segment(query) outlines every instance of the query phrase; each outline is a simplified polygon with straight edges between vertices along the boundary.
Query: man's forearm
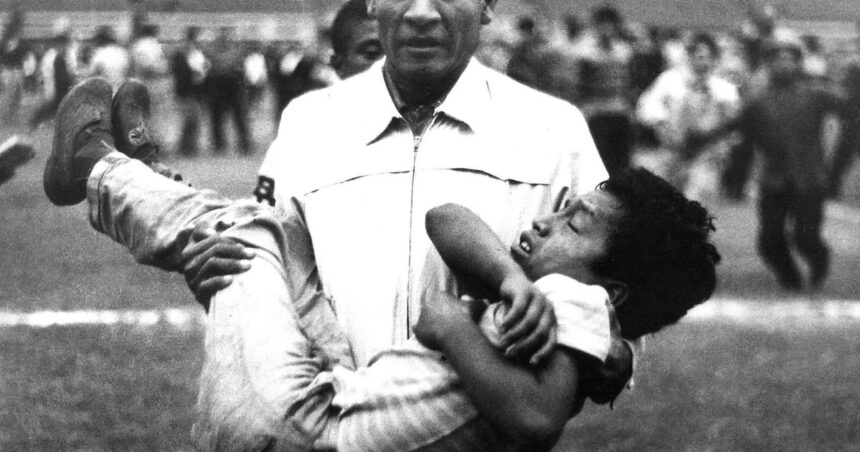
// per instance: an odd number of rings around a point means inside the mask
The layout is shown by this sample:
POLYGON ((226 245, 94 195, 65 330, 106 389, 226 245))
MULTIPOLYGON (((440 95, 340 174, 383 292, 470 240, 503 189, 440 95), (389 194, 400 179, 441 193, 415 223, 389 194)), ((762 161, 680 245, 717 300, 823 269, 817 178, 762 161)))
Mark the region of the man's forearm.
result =
POLYGON ((553 440, 581 404, 582 398, 578 396, 579 372, 575 356, 558 348, 543 365, 537 368, 529 368, 511 361, 487 341, 477 326, 465 318, 450 325, 441 339, 441 349, 459 375, 465 391, 482 416, 511 437, 517 443, 531 445, 553 440))

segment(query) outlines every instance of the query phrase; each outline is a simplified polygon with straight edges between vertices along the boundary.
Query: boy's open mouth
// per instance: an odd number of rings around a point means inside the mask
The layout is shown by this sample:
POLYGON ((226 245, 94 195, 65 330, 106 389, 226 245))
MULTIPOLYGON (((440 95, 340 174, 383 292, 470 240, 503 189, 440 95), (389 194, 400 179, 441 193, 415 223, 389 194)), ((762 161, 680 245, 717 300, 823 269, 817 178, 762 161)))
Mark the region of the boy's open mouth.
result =
POLYGON ((527 253, 530 253, 531 251, 531 247, 529 243, 527 241, 523 240, 519 243, 520 248, 527 253))
POLYGON ((528 231, 524 231, 520 236, 518 241, 511 245, 511 252, 514 257, 523 259, 529 257, 532 251, 533 247, 531 242, 529 238, 528 231))

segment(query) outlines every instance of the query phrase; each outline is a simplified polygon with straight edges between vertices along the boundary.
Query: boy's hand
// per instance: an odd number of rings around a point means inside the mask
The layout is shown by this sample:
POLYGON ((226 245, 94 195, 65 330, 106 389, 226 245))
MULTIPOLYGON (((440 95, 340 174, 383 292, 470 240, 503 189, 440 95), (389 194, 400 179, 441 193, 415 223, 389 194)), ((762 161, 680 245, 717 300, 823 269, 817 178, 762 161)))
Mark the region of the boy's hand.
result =
POLYGON ((441 340, 446 336, 450 328, 457 328, 464 322, 468 324, 473 323, 472 317, 476 307, 471 305, 481 302, 470 299, 459 300, 452 295, 445 292, 426 292, 422 298, 420 314, 418 319, 412 330, 418 340, 426 347, 438 351, 441 347, 441 340))
POLYGON ((557 327, 556 319, 553 307, 523 274, 518 274, 506 278, 502 283, 500 289, 500 295, 504 301, 508 302, 510 307, 500 325, 501 345, 505 350, 505 355, 511 357, 534 364, 538 364, 551 353, 556 343, 557 327))

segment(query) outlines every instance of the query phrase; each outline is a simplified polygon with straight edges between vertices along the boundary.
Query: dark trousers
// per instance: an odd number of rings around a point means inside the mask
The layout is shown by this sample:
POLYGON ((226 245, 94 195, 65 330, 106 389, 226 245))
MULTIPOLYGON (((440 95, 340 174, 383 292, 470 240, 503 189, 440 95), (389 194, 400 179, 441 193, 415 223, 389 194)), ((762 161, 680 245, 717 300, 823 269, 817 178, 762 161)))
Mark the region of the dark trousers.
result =
POLYGON ((225 131, 227 114, 233 117, 240 153, 251 153, 247 112, 248 108, 246 94, 240 82, 227 78, 212 81, 212 91, 209 99, 212 139, 217 152, 223 152, 226 146, 225 131))
POLYGON ((629 167, 635 136, 635 131, 632 121, 624 114, 599 114, 591 117, 588 121, 588 126, 602 160, 610 176, 615 175, 619 170, 629 167))
POLYGON ((181 134, 178 146, 178 154, 185 156, 195 156, 198 152, 200 121, 202 107, 200 99, 192 95, 185 95, 183 96, 177 96, 177 104, 179 108, 181 116, 181 134))
POLYGON ((799 289, 802 285, 800 273, 797 265, 791 254, 786 230, 791 226, 793 243, 810 268, 812 285, 817 286, 822 282, 829 269, 829 250, 821 235, 824 194, 823 190, 801 191, 793 187, 778 190, 763 188, 760 193, 759 204, 759 229, 758 245, 761 256, 777 277, 783 286, 792 289, 799 289))

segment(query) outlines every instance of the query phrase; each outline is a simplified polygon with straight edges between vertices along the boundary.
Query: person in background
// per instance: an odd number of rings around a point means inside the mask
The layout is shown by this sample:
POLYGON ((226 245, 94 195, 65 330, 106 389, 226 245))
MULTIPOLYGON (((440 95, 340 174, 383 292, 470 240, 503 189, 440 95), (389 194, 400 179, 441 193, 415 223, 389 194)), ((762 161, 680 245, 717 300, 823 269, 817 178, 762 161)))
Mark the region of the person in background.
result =
POLYGON ((313 50, 306 50, 291 49, 281 59, 274 82, 276 87, 277 101, 276 109, 278 121, 280 121, 280 115, 283 110, 291 101, 305 93, 322 88, 328 85, 327 81, 320 77, 320 68, 324 63, 313 50))
POLYGON ((382 58, 383 54, 375 21, 367 13, 366 1, 362 0, 350 0, 341 7, 333 20, 330 32, 331 45, 333 52, 330 64, 341 80, 351 77, 366 70, 374 63, 382 58))
POLYGON ((659 45, 665 61, 665 65, 666 69, 678 68, 684 66, 686 61, 686 52, 684 39, 680 30, 675 27, 667 27, 660 31, 659 45))
MULTIPOLYGON (((630 62, 630 92, 631 98, 635 102, 640 98, 642 94, 657 78, 667 67, 667 61, 663 54, 660 29, 656 27, 646 27, 640 26, 632 27, 630 32, 633 37, 633 55, 630 62)), ((659 147, 659 140, 654 129, 641 121, 634 119, 634 140, 635 146, 645 149, 654 149, 659 147)))
POLYGON ((40 62, 41 79, 43 84, 43 96, 45 100, 36 110, 30 118, 30 126, 31 130, 53 117, 61 100, 75 83, 77 71, 77 48, 71 39, 71 30, 67 20, 55 23, 55 32, 48 49, 43 55, 40 62))
POLYGON ((637 107, 637 117, 639 121, 655 130, 664 154, 661 167, 655 171, 674 185, 688 197, 699 201, 716 199, 720 186, 719 180, 728 151, 728 143, 724 140, 693 148, 687 146, 687 139, 692 135, 700 135, 722 128, 736 117, 740 109, 740 100, 737 87, 713 73, 720 55, 720 50, 715 40, 708 33, 699 33, 692 36, 687 45, 687 64, 683 67, 666 71, 641 95, 637 107))
POLYGON ((200 120, 203 108, 204 84, 210 69, 210 63, 198 43, 199 27, 192 26, 185 29, 185 38, 180 48, 173 53, 170 60, 170 67, 173 78, 174 91, 181 116, 180 137, 177 147, 177 154, 188 157, 197 155, 199 143, 200 120))
POLYGON ((515 48, 508 63, 506 73, 510 78, 534 89, 547 93, 552 93, 548 61, 550 48, 548 40, 542 27, 537 24, 534 18, 526 16, 518 19, 517 28, 519 35, 519 43, 515 48))
POLYGON ((248 93, 249 110, 253 111, 257 109, 263 96, 266 87, 268 83, 268 75, 262 43, 256 40, 246 42, 245 47, 243 65, 244 83, 248 93))
POLYGON ((600 6, 593 11, 591 28, 582 39, 578 47, 580 83, 578 107, 582 109, 588 121, 589 128, 601 157, 610 175, 629 165, 635 138, 635 131, 632 120, 633 111, 632 100, 630 96, 630 62, 634 51, 625 38, 624 25, 621 15, 613 6, 600 6))
POLYGON ((660 30, 656 27, 649 27, 644 29, 640 28, 641 32, 636 37, 633 44, 633 55, 630 62, 630 77, 631 95, 634 99, 638 99, 641 95, 667 68, 666 60, 663 54, 660 42, 660 30))
POLYGON ((839 197, 844 177, 851 168, 854 161, 860 153, 860 61, 853 61, 846 66, 840 80, 842 94, 845 98, 847 105, 845 122, 840 132, 842 136, 828 169, 828 197, 835 199, 839 197))
POLYGON ((15 171, 21 166, 32 160, 35 155, 35 150, 33 145, 29 140, 13 135, 0 145, 0 186, 9 181, 15 175, 15 171))
POLYGON ((143 24, 140 31, 140 35, 135 38, 130 46, 130 53, 134 76, 143 80, 148 80, 161 76, 167 72, 167 62, 161 42, 158 39, 158 26, 153 24, 143 24))
MULTIPOLYGON (((723 180, 727 194, 734 199, 742 198, 744 186, 755 151, 761 156, 762 167, 759 179, 758 212, 759 220, 758 249, 764 261, 775 274, 780 285, 789 291, 800 291, 804 286, 804 280, 793 256, 787 232, 790 226, 794 244, 810 270, 808 285, 814 290, 820 289, 828 275, 830 267, 830 251, 822 236, 823 209, 829 183, 822 137, 824 119, 833 114, 844 121, 847 116, 844 100, 810 82, 804 73, 802 43, 797 35, 789 31, 777 31, 766 44, 764 53, 769 82, 765 89, 746 103, 734 127, 741 132, 742 142, 732 150, 723 180)), ((687 141, 705 143, 719 133, 711 133, 687 141)))
POLYGON ((34 58, 29 46, 23 41, 22 36, 24 21, 24 12, 17 8, 11 12, 0 36, 0 116, 6 124, 16 124, 18 120, 18 111, 22 100, 24 88, 24 67, 28 59, 34 58))
POLYGON ((251 143, 248 121, 248 105, 247 92, 244 82, 243 63, 244 59, 237 43, 231 40, 233 31, 230 27, 222 27, 216 37, 208 54, 211 65, 208 75, 205 80, 205 95, 210 114, 211 122, 210 127, 215 154, 222 154, 226 152, 227 146, 225 133, 227 129, 227 118, 232 116, 239 154, 249 155, 253 150, 251 143))
POLYGON ((89 62, 89 74, 92 76, 101 76, 108 80, 114 90, 118 89, 127 78, 131 67, 131 60, 128 51, 118 43, 114 30, 111 26, 105 25, 98 28, 92 40, 93 48, 91 58, 89 62))

